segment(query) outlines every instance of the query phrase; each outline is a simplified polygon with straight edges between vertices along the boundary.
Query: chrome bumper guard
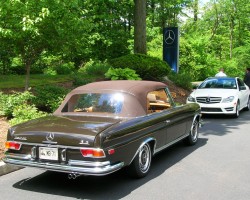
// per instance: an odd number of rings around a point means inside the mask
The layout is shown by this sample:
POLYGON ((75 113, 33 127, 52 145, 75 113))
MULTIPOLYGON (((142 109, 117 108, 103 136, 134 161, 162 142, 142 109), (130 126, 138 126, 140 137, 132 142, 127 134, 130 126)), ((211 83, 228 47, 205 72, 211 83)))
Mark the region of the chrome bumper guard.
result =
POLYGON ((108 161, 102 162, 93 162, 85 161, 73 160, 69 160, 67 164, 52 163, 46 162, 42 162, 32 161, 31 156, 27 155, 20 155, 22 156, 12 154, 12 155, 9 154, 2 160, 6 163, 13 165, 27 167, 31 167, 40 168, 52 171, 62 172, 69 173, 75 173, 83 175, 89 175, 100 176, 109 174, 114 172, 118 170, 124 166, 124 162, 115 163, 117 164, 112 164, 108 161))

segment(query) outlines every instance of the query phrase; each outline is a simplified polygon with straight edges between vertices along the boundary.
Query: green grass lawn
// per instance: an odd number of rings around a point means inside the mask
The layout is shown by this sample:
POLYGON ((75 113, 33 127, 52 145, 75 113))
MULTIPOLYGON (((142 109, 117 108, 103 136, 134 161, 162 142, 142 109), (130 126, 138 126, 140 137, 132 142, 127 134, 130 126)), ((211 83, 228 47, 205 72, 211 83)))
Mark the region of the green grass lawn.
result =
MULTIPOLYGON (((57 83, 70 81, 72 80, 72 76, 70 75, 50 75, 36 74, 32 74, 30 77, 30 87, 35 87, 35 86, 51 84, 57 83)), ((0 89, 17 88, 24 88, 25 86, 25 80, 26 76, 24 75, 0 75, 0 89)))

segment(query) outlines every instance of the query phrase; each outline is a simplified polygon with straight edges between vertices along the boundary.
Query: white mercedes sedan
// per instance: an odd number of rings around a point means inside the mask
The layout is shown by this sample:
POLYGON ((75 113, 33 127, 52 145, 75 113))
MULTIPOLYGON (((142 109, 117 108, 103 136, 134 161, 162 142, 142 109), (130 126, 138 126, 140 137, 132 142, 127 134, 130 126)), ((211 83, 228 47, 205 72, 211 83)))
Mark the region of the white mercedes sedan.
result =
POLYGON ((190 95, 187 99, 187 103, 193 103, 195 102, 199 104, 201 108, 201 113, 206 114, 226 114, 231 115, 237 118, 241 110, 245 109, 246 110, 250 110, 250 91, 248 86, 238 77, 234 78, 230 77, 211 77, 202 82, 190 95))

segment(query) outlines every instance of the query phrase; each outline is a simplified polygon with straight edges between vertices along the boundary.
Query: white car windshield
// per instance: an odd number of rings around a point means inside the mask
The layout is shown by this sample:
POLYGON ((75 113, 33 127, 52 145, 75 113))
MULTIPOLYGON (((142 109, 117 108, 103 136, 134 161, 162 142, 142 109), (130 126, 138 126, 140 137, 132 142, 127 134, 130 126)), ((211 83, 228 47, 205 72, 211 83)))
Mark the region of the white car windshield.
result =
POLYGON ((225 89, 235 89, 237 88, 235 79, 233 78, 210 78, 212 79, 208 79, 203 82, 198 88, 199 89, 212 89, 216 88, 225 89))

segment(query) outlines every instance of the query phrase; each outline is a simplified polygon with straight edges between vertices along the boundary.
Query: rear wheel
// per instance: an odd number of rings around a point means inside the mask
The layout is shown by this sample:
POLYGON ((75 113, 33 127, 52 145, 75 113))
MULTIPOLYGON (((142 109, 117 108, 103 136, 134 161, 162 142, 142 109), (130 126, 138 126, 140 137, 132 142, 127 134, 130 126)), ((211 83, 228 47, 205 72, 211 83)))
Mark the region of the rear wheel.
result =
POLYGON ((197 143, 199 132, 198 134, 199 123, 197 119, 195 120, 194 120, 192 125, 191 128, 189 136, 186 138, 185 142, 189 145, 193 145, 197 143))
POLYGON ((132 177, 139 178, 145 177, 149 172, 151 164, 152 154, 151 148, 149 144, 147 142, 140 147, 139 151, 133 161, 130 165, 128 169, 129 173, 132 177))

